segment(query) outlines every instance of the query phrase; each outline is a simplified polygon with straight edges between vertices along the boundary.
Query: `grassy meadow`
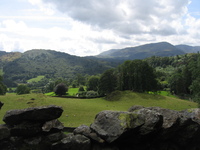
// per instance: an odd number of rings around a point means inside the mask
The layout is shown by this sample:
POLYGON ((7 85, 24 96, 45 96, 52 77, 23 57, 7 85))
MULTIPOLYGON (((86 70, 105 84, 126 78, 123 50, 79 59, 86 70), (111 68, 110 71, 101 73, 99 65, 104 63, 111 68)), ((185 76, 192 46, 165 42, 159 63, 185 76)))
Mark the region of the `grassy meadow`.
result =
POLYGON ((27 80, 28 83, 37 82, 38 82, 44 78, 46 76, 36 76, 38 77, 27 80))
POLYGON ((64 123, 64 126, 71 127, 76 127, 83 124, 90 125, 94 120, 96 114, 101 111, 106 110, 110 110, 127 111, 131 106, 136 105, 142 105, 147 107, 152 106, 156 106, 176 110, 182 110, 190 108, 195 108, 199 105, 196 103, 171 97, 153 94, 140 93, 136 93, 128 91, 120 92, 120 94, 113 97, 113 99, 109 101, 105 100, 105 98, 85 99, 62 98, 58 97, 51 97, 46 95, 40 94, 33 94, 17 95, 14 93, 9 93, 4 96, 0 96, 0 100, 5 104, 0 111, 0 124, 4 124, 2 120, 4 115, 6 111, 13 109, 21 109, 31 107, 50 105, 57 105, 63 107, 64 111, 62 115, 59 120, 64 123))

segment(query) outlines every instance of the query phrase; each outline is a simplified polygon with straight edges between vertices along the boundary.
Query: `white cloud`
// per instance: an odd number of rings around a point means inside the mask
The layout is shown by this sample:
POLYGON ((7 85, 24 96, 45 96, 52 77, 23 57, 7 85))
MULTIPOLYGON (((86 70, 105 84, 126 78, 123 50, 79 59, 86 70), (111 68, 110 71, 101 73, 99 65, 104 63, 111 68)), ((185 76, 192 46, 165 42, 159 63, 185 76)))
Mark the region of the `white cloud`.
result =
POLYGON ((35 48, 40 49, 52 49, 62 51, 67 53, 81 56, 90 55, 95 55, 105 50, 116 48, 121 48, 129 46, 134 46, 154 42, 167 41, 173 44, 185 44, 198 45, 195 43, 200 43, 200 19, 190 15, 187 8, 190 0, 144 0, 118 0, 54 0, 22 0, 22 2, 26 2, 25 8, 19 5, 20 11, 15 14, 15 10, 11 11, 10 15, 5 15, 0 11, 1 14, 0 19, 0 49, 8 51, 17 50, 24 51, 35 48))

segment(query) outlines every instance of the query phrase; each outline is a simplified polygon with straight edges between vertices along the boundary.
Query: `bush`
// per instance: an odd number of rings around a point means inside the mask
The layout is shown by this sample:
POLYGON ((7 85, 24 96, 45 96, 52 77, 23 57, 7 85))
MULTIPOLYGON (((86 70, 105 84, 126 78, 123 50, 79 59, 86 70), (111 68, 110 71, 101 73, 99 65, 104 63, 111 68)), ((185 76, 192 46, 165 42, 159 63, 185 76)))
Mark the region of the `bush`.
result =
POLYGON ((0 95, 5 95, 7 91, 7 88, 4 84, 0 83, 0 95))
POLYGON ((60 83, 57 85, 56 86, 54 90, 55 94, 59 96, 66 95, 66 93, 68 90, 68 89, 64 83, 60 83))
POLYGON ((29 94, 30 92, 30 88, 26 85, 19 85, 16 90, 16 92, 18 95, 25 94, 29 94))
POLYGON ((76 94, 78 98, 79 97, 86 97, 87 92, 86 91, 83 91, 79 92, 76 94))
POLYGON ((120 100, 120 99, 122 96, 122 92, 117 90, 118 91, 115 91, 111 93, 106 96, 106 100, 111 101, 116 101, 120 100))
POLYGON ((97 92, 93 91, 89 91, 86 93, 86 97, 89 98, 94 98, 99 96, 97 92))
POLYGON ((79 89, 79 92, 81 92, 85 91, 83 86, 82 85, 79 89))

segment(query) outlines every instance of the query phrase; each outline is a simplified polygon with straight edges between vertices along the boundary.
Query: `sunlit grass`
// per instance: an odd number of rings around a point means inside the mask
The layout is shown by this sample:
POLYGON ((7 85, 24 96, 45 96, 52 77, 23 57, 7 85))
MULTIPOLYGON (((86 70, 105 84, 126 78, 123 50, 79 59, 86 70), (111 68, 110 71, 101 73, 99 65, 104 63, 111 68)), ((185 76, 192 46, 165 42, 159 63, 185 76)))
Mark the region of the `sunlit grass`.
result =
POLYGON ((28 94, 24 95, 8 94, 5 96, 0 96, 0 101, 4 102, 4 105, 0 111, 0 119, 1 117, 0 123, 1 124, 3 123, 2 119, 6 111, 13 109, 21 109, 29 107, 43 106, 48 105, 53 105, 62 106, 64 111, 62 115, 59 119, 65 126, 72 127, 76 127, 83 124, 90 125, 94 121, 95 115, 101 111, 106 110, 110 110, 127 111, 131 106, 136 105, 141 105, 146 107, 155 106, 176 110, 182 110, 190 108, 194 108, 198 107, 198 104, 193 102, 178 99, 159 95, 140 93, 136 93, 128 91, 124 91, 120 97, 116 102, 115 100, 109 101, 105 100, 105 98, 85 99, 62 98, 58 97, 52 97, 41 94, 28 94))
POLYGON ((28 83, 34 82, 38 82, 44 78, 46 76, 36 76, 38 77, 27 80, 28 83))

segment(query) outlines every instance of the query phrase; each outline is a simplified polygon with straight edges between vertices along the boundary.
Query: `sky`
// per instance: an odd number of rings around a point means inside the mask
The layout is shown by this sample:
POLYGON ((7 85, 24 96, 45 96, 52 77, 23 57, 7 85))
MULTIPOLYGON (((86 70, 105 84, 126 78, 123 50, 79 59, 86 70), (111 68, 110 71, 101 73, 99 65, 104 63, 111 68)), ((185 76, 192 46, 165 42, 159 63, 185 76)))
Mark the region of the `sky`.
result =
POLYGON ((151 43, 166 41, 174 45, 183 44, 194 46, 200 46, 200 0, 0 0, 0 50, 10 52, 15 51, 24 52, 33 49, 49 49, 59 51, 78 56, 87 56, 96 55, 104 51, 112 49, 117 49, 136 46, 151 43))

